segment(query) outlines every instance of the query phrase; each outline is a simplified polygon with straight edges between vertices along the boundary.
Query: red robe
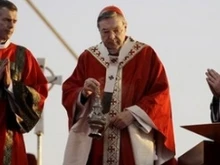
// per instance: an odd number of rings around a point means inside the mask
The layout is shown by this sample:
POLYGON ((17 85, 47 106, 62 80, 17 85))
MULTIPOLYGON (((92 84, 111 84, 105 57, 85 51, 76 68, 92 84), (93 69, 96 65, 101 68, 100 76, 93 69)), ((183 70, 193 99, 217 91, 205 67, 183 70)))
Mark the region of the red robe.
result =
MULTIPOLYGON (((145 112, 151 119, 156 126, 159 133, 163 138, 163 143, 167 149, 175 154, 175 148, 172 118, 169 88, 167 77, 164 67, 153 49, 146 44, 142 49, 133 56, 122 68, 122 100, 121 109, 123 110, 128 107, 136 105, 145 111, 145 112)), ((96 53, 97 57, 91 54, 91 51, 85 50, 79 57, 77 66, 71 76, 63 83, 63 95, 62 102, 67 111, 69 119, 69 127, 71 127, 73 123, 73 119, 75 118, 75 111, 72 109, 75 103, 83 86, 84 82, 87 78, 94 78, 101 83, 102 92, 105 84, 106 69, 105 64, 105 60, 99 57, 99 53, 96 53)), ((129 135, 127 129, 123 129, 121 132, 121 140, 120 165, 135 165, 129 135)), ((103 147, 103 140, 93 140, 93 144, 91 150, 88 165, 102 165, 103 147)), ((95 53, 97 47, 93 47, 95 53)), ((133 50, 128 53, 131 55, 133 50)), ((129 58, 129 56, 125 58, 129 58)))
MULTIPOLYGON (((6 154, 9 154, 9 161, 10 165, 28 165, 27 155, 26 154, 25 145, 23 137, 23 133, 17 130, 8 130, 6 123, 7 119, 6 118, 6 100, 2 98, 0 98, 0 165, 4 165, 3 164, 4 159, 6 159, 6 154), (5 152, 5 150, 6 145, 7 146, 9 150, 5 152), (10 134, 12 135, 10 138, 10 134)), ((35 94, 39 94, 40 98, 36 98, 40 100, 36 100, 33 97, 33 101, 36 103, 35 106, 39 111, 39 114, 42 110, 44 105, 44 102, 47 96, 48 92, 47 85, 47 81, 38 63, 30 51, 26 49, 25 52, 25 61, 21 80, 24 84, 30 88, 35 89, 35 94)), ((15 44, 11 43, 6 47, 2 48, 0 48, 0 61, 1 61, 7 58, 10 60, 11 68, 13 68, 15 60, 15 51, 17 47, 15 44)))

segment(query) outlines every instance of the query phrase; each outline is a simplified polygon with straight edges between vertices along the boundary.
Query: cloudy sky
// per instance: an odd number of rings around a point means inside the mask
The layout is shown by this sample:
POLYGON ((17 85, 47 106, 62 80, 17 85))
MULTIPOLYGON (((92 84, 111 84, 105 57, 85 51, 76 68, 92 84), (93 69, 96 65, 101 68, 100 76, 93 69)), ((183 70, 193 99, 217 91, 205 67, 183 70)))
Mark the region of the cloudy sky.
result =
MULTIPOLYGON (((101 9, 108 5, 115 5, 120 7, 123 11, 128 21, 128 35, 132 35, 134 39, 147 43, 153 47, 164 64, 169 78, 172 101, 177 157, 178 157, 204 139, 204 138, 181 128, 180 126, 195 124, 210 123, 210 113, 209 106, 212 96, 207 85, 205 78, 205 73, 207 68, 213 68, 220 72, 219 58, 220 52, 219 46, 220 40, 220 0, 183 0, 153 0, 110 0, 106 1, 100 0, 58 0, 33 0, 31 1, 55 29, 65 42, 77 56, 88 47, 98 43, 100 41, 100 37, 96 27, 96 22, 97 16, 101 9)), ((56 75, 61 75, 64 81, 72 72, 76 64, 76 59, 73 55, 54 34, 25 0, 12 0, 19 7, 19 17, 16 30, 12 38, 13 42, 23 45, 30 49, 36 58, 45 58, 47 67, 51 69, 56 75)), ((61 103, 61 85, 55 85, 50 91, 44 110, 44 134, 42 137, 42 163, 45 165, 62 165, 64 150, 68 134, 67 119, 67 115, 61 103)), ((25 135, 27 152, 37 155, 37 137, 34 130, 25 135)), ((49 72, 44 73, 49 76, 49 72)))

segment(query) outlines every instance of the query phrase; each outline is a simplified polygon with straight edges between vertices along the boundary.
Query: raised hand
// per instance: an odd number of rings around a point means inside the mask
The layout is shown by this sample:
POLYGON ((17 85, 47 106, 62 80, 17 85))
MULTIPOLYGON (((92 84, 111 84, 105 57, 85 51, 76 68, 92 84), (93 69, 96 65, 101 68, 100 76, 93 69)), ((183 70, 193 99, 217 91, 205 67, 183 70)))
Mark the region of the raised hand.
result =
POLYGON ((96 79, 92 78, 89 78, 85 80, 84 85, 82 90, 82 94, 86 97, 90 96, 91 94, 97 92, 99 95, 100 84, 96 79))
POLYGON ((206 80, 209 85, 210 89, 214 96, 219 97, 220 95, 220 74, 218 73, 213 69, 207 69, 206 75, 206 77, 207 75, 206 80))
POLYGON ((7 58, 7 62, 8 61, 5 67, 4 83, 4 84, 7 88, 11 83, 12 82, 10 68, 10 62, 7 58))

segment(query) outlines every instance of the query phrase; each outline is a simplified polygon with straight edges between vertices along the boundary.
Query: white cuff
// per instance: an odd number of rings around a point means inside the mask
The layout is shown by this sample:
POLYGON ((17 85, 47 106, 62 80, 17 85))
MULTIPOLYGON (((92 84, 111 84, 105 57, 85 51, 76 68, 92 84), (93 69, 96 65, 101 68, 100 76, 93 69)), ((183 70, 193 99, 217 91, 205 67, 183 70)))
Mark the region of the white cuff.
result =
POLYGON ((9 91, 13 93, 13 86, 11 82, 8 88, 9 91))

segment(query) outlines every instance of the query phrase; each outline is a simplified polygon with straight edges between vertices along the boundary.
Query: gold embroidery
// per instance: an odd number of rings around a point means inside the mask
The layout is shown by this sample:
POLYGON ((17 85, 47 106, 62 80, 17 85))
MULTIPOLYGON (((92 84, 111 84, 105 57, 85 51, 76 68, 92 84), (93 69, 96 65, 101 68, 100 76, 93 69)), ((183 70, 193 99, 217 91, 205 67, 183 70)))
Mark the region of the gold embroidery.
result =
POLYGON ((110 61, 113 65, 114 64, 118 63, 118 57, 110 56, 109 54, 110 61))
POLYGON ((30 87, 27 86, 28 90, 31 92, 33 99, 33 107, 32 107, 35 112, 39 117, 41 113, 41 110, 39 109, 39 105, 38 107, 41 97, 40 99, 40 94, 34 89, 30 87))
POLYGON ((98 45, 91 47, 88 49, 93 56, 94 54, 94 58, 95 56, 99 62, 100 60, 101 64, 103 64, 107 69, 109 65, 109 62, 106 61, 104 57, 101 56, 101 53, 98 48, 98 45))
POLYGON ((135 42, 135 43, 131 49, 125 57, 120 61, 117 61, 119 60, 115 58, 113 61, 111 57, 109 63, 108 61, 105 57, 101 56, 101 53, 98 48, 98 45, 91 47, 88 49, 91 54, 94 55, 95 58, 103 65, 104 65, 107 69, 110 64, 110 62, 113 63, 117 63, 119 62, 119 68, 121 68, 129 61, 138 53, 146 46, 146 44, 136 41, 135 41, 131 38, 130 37, 130 42, 135 42))
POLYGON ((4 152, 3 165, 10 165, 11 163, 12 152, 13 140, 13 132, 9 130, 6 132, 6 136, 4 148, 4 152))
POLYGON ((146 44, 136 41, 134 45, 130 51, 129 52, 127 56, 126 55, 122 61, 120 61, 119 66, 119 68, 121 68, 129 61, 138 53, 142 50, 142 48, 146 46, 146 44))
MULTIPOLYGON (((114 127, 108 127, 108 128, 105 133, 104 138, 104 153, 103 164, 106 165, 117 165, 119 164, 120 148, 120 130, 114 127)), ((121 70, 119 70, 117 74, 116 82, 115 83, 114 90, 112 98, 110 112, 109 110, 108 116, 111 117, 115 116, 117 113, 121 112, 121 89, 121 79, 119 75, 121 74, 121 70)))

